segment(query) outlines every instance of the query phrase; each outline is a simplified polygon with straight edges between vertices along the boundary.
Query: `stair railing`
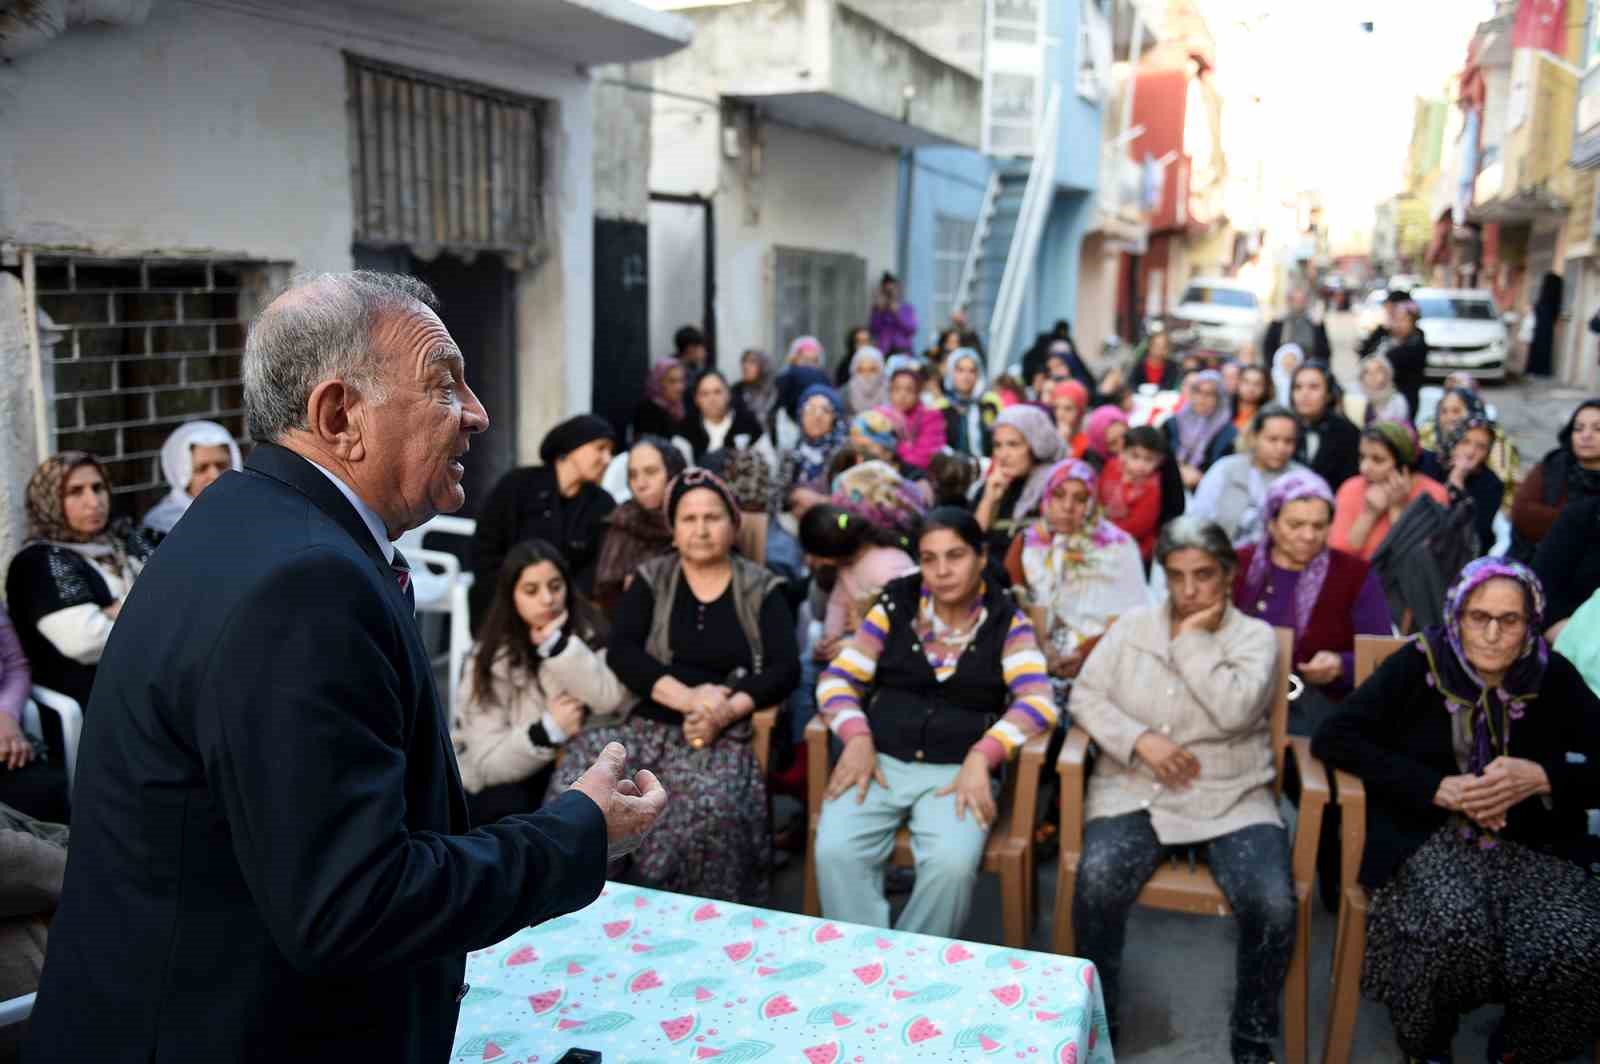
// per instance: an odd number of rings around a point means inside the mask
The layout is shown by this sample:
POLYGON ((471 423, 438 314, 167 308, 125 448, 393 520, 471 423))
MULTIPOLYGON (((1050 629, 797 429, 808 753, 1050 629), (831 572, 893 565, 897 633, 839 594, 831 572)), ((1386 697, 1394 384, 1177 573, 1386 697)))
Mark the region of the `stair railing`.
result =
POLYGON ((988 332, 991 377, 1003 372, 1011 359, 1027 285, 1054 197, 1059 115, 1061 94, 1060 84, 1053 84, 1041 125, 1035 140, 1036 148, 1019 212, 1017 225, 1006 260, 988 332))

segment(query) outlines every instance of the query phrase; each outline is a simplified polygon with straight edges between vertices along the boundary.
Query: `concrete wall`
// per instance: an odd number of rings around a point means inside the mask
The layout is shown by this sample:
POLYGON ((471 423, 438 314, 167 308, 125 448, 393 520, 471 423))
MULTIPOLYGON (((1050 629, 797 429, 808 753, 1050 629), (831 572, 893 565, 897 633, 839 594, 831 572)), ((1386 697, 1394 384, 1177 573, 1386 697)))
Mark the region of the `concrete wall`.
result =
MULTIPOLYGON (((716 242, 719 361, 725 370, 737 369, 738 352, 746 347, 786 349, 789 338, 773 338, 775 314, 774 249, 779 246, 858 255, 866 259, 866 277, 869 285, 885 270, 896 269, 897 157, 893 153, 862 148, 805 131, 769 125, 762 128, 765 142, 763 174, 749 179, 740 176, 738 160, 726 163, 722 191, 718 197, 716 242)), ((831 354, 843 338, 822 337, 831 354)))
POLYGON ((546 185, 552 254, 529 269, 519 290, 519 356, 525 378, 540 382, 522 392, 518 449, 521 460, 533 460, 542 431, 567 412, 588 407, 591 386, 593 173, 593 82, 574 68, 481 40, 431 30, 421 35, 402 22, 239 2, 226 8, 171 0, 156 6, 145 26, 130 29, 74 28, 43 49, 0 69, 0 142, 9 161, 0 170, 0 239, 124 254, 179 251, 292 261, 297 270, 343 270, 351 266, 352 206, 343 49, 435 74, 462 78, 551 101, 546 185))
POLYGON ((608 65, 595 70, 594 105, 594 211, 597 218, 643 222, 648 221, 652 104, 649 88, 653 77, 650 63, 608 65))
POLYGON ((901 277, 906 299, 918 309, 921 328, 918 338, 919 348, 929 346, 944 323, 932 320, 935 273, 934 252, 938 217, 943 216, 976 222, 981 210, 990 169, 988 158, 966 149, 937 148, 918 150, 910 156, 906 177, 902 184, 902 196, 909 198, 909 211, 901 207, 907 230, 900 238, 905 251, 901 277))
POLYGON ((961 68, 975 77, 982 75, 984 0, 848 0, 849 5, 887 26, 945 62, 961 68))

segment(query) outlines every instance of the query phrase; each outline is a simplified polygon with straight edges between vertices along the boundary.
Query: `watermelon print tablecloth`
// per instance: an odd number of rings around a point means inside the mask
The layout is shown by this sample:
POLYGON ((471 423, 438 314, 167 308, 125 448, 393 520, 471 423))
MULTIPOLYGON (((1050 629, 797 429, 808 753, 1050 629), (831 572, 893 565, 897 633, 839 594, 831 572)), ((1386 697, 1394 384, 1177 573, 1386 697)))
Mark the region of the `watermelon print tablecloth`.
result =
POLYGON ((462 1005, 452 1063, 551 1064, 572 1046, 602 1051, 606 1064, 712 1061, 716 1064, 898 1064, 902 1062, 987 1060, 1049 1064, 1109 1064, 1112 1060, 1100 987, 1092 964, 1078 959, 870 928, 611 883, 590 908, 528 930, 468 958, 470 990, 462 1005))

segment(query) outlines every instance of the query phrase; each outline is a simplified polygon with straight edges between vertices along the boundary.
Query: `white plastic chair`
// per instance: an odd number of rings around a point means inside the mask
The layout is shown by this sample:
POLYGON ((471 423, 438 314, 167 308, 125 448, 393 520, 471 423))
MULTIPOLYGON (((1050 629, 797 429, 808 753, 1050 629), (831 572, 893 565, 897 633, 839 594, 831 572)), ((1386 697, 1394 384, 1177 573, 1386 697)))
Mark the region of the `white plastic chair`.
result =
POLYGON ((471 538, 475 533, 476 523, 471 519, 440 515, 401 536, 396 544, 412 566, 412 584, 418 613, 440 613, 448 616, 448 649, 432 661, 434 665, 447 664, 447 696, 449 705, 453 707, 463 663, 471 644, 469 618, 468 594, 473 582, 473 573, 463 570, 458 558, 449 552, 429 549, 424 546, 425 537, 432 532, 471 538))
POLYGON ((75 777, 76 764, 83 726, 83 711, 78 702, 64 694, 36 684, 32 689, 30 699, 23 706, 22 724, 25 731, 41 737, 45 734, 40 713, 41 707, 55 713, 60 719, 62 728, 64 765, 70 795, 75 777))
POLYGON ((0 1028, 20 1023, 28 1019, 35 1004, 36 994, 30 993, 14 998, 0 1001, 0 1028))

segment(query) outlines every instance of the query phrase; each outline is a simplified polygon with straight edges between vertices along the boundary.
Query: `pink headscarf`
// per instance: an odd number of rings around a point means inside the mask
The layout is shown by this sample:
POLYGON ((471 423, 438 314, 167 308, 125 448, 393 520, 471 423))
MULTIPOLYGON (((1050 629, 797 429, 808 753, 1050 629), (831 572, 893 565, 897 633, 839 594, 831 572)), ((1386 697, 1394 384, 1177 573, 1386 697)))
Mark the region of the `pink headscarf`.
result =
POLYGON ((1104 458, 1110 457, 1107 450, 1107 438, 1110 426, 1118 422, 1127 425, 1128 418, 1125 412, 1115 405, 1109 404, 1095 408, 1088 417, 1085 429, 1088 450, 1104 458))

